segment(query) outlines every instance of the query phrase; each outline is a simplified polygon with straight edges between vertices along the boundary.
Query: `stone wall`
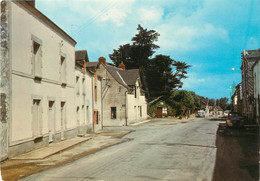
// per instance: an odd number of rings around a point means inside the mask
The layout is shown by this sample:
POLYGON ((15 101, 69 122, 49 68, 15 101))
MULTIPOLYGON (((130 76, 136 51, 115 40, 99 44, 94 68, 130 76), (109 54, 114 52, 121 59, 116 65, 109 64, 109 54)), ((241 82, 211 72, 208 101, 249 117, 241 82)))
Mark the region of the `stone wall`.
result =
POLYGON ((6 1, 2 0, 1 3, 1 40, 0 38, 1 43, 0 60, 1 58, 0 65, 0 70, 1 68, 0 77, 0 96, 1 94, 0 103, 1 112, 0 125, 0 160, 3 160, 7 158, 8 148, 8 127, 9 117, 10 105, 9 101, 10 97, 10 72, 9 51, 9 47, 8 22, 8 6, 6 1))

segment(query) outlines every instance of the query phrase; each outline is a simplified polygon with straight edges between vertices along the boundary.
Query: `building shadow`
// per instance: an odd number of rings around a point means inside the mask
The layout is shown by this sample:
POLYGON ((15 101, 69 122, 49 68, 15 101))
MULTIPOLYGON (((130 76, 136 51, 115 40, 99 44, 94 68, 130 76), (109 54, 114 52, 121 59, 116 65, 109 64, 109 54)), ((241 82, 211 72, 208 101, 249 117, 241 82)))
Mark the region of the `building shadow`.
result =
POLYGON ((259 180, 259 129, 255 128, 248 130, 244 129, 238 129, 230 128, 226 127, 226 123, 220 123, 217 132, 216 146, 217 148, 216 159, 213 177, 213 181, 251 181, 259 180))

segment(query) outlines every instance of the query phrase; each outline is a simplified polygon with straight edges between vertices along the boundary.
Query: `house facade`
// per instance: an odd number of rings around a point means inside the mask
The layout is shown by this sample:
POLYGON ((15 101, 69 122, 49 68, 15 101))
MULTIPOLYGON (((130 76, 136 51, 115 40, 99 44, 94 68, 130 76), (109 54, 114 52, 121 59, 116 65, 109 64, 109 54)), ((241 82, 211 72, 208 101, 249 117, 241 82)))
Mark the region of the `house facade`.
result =
POLYGON ((33 2, 21 1, 8 1, 8 12, 9 24, 8 26, 10 35, 9 40, 9 57, 11 70, 10 81, 10 115, 8 135, 8 155, 9 157, 36 149, 41 147, 46 146, 50 143, 74 137, 76 135, 75 108, 75 98, 74 94, 75 86, 74 72, 75 62, 75 48, 76 42, 55 24, 35 8, 33 2))
POLYGON ((242 115, 242 83, 240 83, 235 87, 235 91, 234 93, 231 97, 231 99, 232 111, 238 113, 242 115))
POLYGON ((104 57, 100 57, 98 62, 89 62, 89 66, 88 64, 86 68, 93 69, 95 66, 97 71, 98 76, 102 77, 102 101, 103 111, 101 115, 103 119, 103 126, 118 126, 127 125, 130 123, 136 122, 147 119, 147 105, 143 91, 141 89, 141 84, 138 70, 126 70, 124 65, 122 64, 118 67, 113 66, 106 63, 106 59, 104 57))
POLYGON ((102 129, 103 127, 103 109, 102 88, 102 77, 99 75, 98 74, 97 70, 99 67, 99 63, 95 62, 87 62, 86 65, 85 71, 88 72, 92 73, 93 76, 91 81, 92 87, 91 85, 92 93, 92 115, 93 119, 92 120, 92 129, 93 131, 102 129))
POLYGON ((253 70, 253 66, 258 59, 259 59, 260 53, 260 49, 256 49, 258 50, 244 50, 242 53, 241 59, 242 59, 241 71, 242 77, 242 115, 246 117, 247 118, 249 122, 254 122, 255 111, 254 106, 254 83, 253 70))
POLYGON ((86 70, 86 62, 88 62, 88 58, 87 51, 85 50, 75 51, 75 82, 76 80, 75 87, 75 110, 77 129, 77 134, 78 136, 82 136, 86 134, 94 131, 93 122, 93 87, 92 83, 93 81, 94 74, 86 70))
POLYGON ((254 94, 255 104, 256 120, 257 123, 260 124, 260 105, 259 107, 260 99, 260 60, 259 62, 260 58, 259 56, 259 58, 255 63, 253 66, 254 83, 254 94))

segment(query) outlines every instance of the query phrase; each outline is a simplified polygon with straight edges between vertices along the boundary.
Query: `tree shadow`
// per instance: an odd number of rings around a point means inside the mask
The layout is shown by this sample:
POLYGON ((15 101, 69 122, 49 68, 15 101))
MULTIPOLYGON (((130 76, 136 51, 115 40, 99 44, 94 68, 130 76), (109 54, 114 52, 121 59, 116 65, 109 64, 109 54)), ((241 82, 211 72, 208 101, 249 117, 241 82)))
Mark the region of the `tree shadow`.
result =
POLYGON ((215 165, 213 177, 212 181, 226 181, 239 180, 244 181, 244 180, 248 181, 259 180, 259 132, 258 127, 250 130, 242 129, 234 129, 226 127, 226 123, 220 123, 217 132, 216 146, 217 148, 216 160, 215 165))

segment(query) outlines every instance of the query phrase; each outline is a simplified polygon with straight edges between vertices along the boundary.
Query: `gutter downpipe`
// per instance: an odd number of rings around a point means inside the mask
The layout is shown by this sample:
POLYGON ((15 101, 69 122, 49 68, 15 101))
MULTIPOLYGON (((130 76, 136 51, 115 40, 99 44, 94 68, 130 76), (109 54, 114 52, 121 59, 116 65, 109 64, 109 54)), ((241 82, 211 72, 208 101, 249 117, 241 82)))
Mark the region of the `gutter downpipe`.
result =
POLYGON ((92 130, 94 134, 94 88, 93 84, 94 86, 93 81, 93 76, 91 77, 92 87, 92 130))
POLYGON ((101 92, 100 90, 101 94, 101 129, 103 129, 103 100, 102 93, 103 95, 102 91, 103 89, 102 85, 103 87, 102 81, 103 83, 103 76, 100 82, 101 84, 101 92))
POLYGON ((127 98, 128 88, 125 92, 125 126, 127 126, 128 125, 127 120, 127 112, 128 114, 127 109, 127 105, 128 101, 127 103, 127 98))

